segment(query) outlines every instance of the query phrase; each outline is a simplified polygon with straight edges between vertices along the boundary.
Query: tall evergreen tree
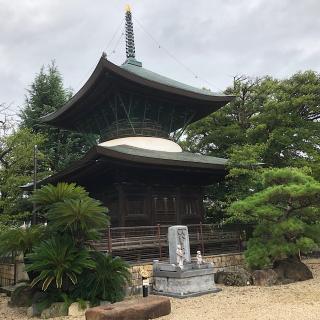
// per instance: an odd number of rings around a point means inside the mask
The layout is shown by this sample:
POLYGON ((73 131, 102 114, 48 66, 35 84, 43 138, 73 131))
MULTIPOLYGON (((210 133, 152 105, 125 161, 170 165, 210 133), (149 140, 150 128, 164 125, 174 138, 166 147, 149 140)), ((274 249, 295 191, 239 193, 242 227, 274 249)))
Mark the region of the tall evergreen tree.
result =
POLYGON ((298 72, 288 79, 278 80, 267 77, 260 79, 252 80, 242 77, 236 78, 233 87, 227 88, 226 93, 235 95, 236 99, 232 102, 208 117, 193 124, 188 128, 186 141, 182 142, 183 148, 211 155, 230 157, 234 148, 247 145, 265 145, 265 150, 262 156, 262 161, 268 165, 281 167, 290 166, 308 166, 315 167, 319 160, 320 132, 320 109, 319 105, 320 99, 320 74, 312 71, 298 72))
POLYGON ((234 95, 235 99, 224 107, 205 118, 200 120, 189 126, 186 132, 186 140, 181 142, 183 148, 193 152, 198 152, 214 156, 223 157, 228 157, 233 147, 248 144, 247 130, 251 128, 253 119, 263 104, 261 100, 265 100, 265 95, 261 95, 264 88, 260 87, 261 79, 248 79, 246 76, 234 77, 233 86, 226 89, 225 94, 234 95))
POLYGON ((302 167, 307 165, 315 169, 319 163, 320 131, 320 74, 312 71, 307 71, 295 74, 288 79, 276 82, 274 86, 270 87, 268 98, 263 106, 262 112, 255 117, 253 127, 248 134, 249 140, 254 143, 265 143, 266 148, 263 159, 266 164, 279 167, 292 166, 302 167))
POLYGON ((54 172, 58 171, 64 168, 73 161, 79 158, 89 149, 90 145, 86 136, 80 133, 72 132, 57 128, 41 123, 40 118, 47 114, 55 111, 66 103, 71 97, 71 91, 64 88, 62 77, 53 61, 47 68, 42 67, 28 91, 26 98, 25 105, 21 113, 21 127, 27 128, 31 130, 35 133, 41 133, 46 138, 42 151, 48 155, 50 165, 50 169, 54 172))
MULTIPOLYGON (((38 145, 40 150, 45 142, 45 138, 40 134, 31 133, 30 129, 20 129, 20 130, 4 137, 0 138, 0 149, 2 152, 2 156, 0 159, 0 220, 6 216, 10 216, 10 218, 13 222, 15 216, 32 209, 30 203, 24 195, 21 186, 32 181, 34 170, 34 145, 38 145)), ((40 151, 39 152, 37 153, 38 165, 38 178, 41 179, 50 174, 47 156, 40 151)))
POLYGON ((226 180, 218 186, 211 187, 208 192, 209 216, 223 216, 225 209, 231 202, 248 196, 259 189, 259 182, 256 178, 256 170, 261 170, 254 163, 264 163, 264 167, 283 167, 290 166, 311 168, 313 176, 320 180, 320 121, 320 75, 314 71, 298 72, 288 79, 279 80, 268 77, 252 80, 242 77, 235 78, 233 87, 227 88, 226 93, 236 95, 235 100, 210 116, 193 124, 188 128, 186 140, 181 143, 183 148, 194 152, 230 158, 229 166, 230 172, 226 180))

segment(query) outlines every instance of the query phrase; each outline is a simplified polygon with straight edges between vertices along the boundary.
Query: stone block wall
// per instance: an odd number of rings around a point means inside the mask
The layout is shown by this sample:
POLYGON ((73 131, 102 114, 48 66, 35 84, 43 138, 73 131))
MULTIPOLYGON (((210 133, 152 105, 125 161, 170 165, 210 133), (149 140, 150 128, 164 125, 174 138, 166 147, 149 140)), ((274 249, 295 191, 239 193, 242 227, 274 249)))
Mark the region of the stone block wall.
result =
POLYGON ((222 271, 233 271, 239 266, 244 265, 244 255, 240 253, 236 253, 234 254, 225 254, 209 256, 208 256, 203 259, 207 262, 214 262, 215 272, 222 271))
MULTIPOLYGON (((152 289, 153 279, 153 272, 152 263, 148 263, 144 264, 136 265, 131 266, 130 271, 132 276, 130 285, 127 289, 127 295, 134 295, 141 294, 142 290, 142 278, 141 274, 149 278, 150 282, 150 286, 152 289)), ((227 271, 231 271, 244 264, 244 258, 243 254, 239 253, 233 253, 229 254, 223 254, 219 255, 207 256, 203 257, 204 262, 213 262, 215 267, 215 272, 224 270, 227 271)))
POLYGON ((130 270, 131 276, 131 283, 130 283, 128 288, 127 289, 127 295, 132 296, 130 295, 134 295, 141 294, 142 290, 142 274, 146 277, 148 277, 150 281, 150 286, 152 286, 153 280, 153 268, 152 264, 148 263, 144 264, 136 265, 131 266, 130 270))
MULTIPOLYGON (((146 263, 144 264, 134 265, 130 267, 131 277, 131 282, 129 288, 127 288, 127 294, 130 295, 141 294, 142 286, 142 278, 141 274, 149 278, 151 287, 153 282, 153 276, 152 263, 146 263)), ((215 267, 215 272, 223 270, 227 271, 231 271, 240 265, 244 265, 244 258, 243 254, 239 253, 232 254, 227 254, 208 256, 204 256, 204 261, 209 262, 213 262, 215 267)), ((14 279, 14 264, 9 264, 0 264, 0 287, 8 285, 8 279, 14 279)), ((22 260, 18 258, 16 262, 16 280, 19 281, 27 280, 28 279, 27 275, 24 270, 24 265, 22 260)))

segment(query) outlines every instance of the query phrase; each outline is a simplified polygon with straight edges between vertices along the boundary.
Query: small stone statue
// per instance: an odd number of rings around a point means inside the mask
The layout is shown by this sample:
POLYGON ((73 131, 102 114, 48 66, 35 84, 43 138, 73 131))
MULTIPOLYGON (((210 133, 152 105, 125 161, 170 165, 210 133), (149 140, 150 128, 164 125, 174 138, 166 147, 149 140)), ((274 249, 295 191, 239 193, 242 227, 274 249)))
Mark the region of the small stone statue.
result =
POLYGON ((197 251, 196 260, 197 258, 197 265, 199 266, 203 264, 203 259, 201 253, 201 251, 197 251))
POLYGON ((182 251, 181 245, 177 245, 176 256, 177 254, 177 264, 181 269, 183 268, 184 256, 183 249, 182 251))

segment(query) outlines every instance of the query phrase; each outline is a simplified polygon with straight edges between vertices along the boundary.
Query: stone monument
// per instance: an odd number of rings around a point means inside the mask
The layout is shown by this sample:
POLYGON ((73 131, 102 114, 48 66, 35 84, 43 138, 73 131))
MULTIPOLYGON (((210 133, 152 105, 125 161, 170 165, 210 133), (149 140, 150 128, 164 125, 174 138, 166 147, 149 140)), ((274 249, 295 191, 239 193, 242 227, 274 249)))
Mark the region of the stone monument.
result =
POLYGON ((153 293, 156 294, 182 298, 216 292, 220 291, 221 289, 216 288, 214 280, 214 267, 212 263, 206 263, 204 262, 200 251, 197 251, 196 259, 195 263, 191 261, 190 248, 188 229, 186 226, 173 226, 168 229, 169 251, 170 263, 165 263, 157 261, 154 261, 153 266, 153 274, 154 278, 153 293))
POLYGON ((169 255, 170 263, 172 264, 176 264, 177 262, 177 251, 179 245, 183 253, 184 259, 185 262, 189 263, 191 262, 190 247, 189 241, 188 228, 185 226, 173 226, 168 228, 168 235, 169 251, 169 255))

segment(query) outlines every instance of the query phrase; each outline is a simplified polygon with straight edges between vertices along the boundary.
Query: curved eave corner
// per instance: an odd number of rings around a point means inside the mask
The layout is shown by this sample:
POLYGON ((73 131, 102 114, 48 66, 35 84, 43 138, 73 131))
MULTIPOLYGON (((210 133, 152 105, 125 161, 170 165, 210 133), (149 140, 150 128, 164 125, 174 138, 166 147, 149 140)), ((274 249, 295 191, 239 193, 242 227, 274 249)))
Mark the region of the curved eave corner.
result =
POLYGON ((93 72, 90 76, 89 78, 79 91, 73 96, 70 99, 67 103, 57 110, 44 116, 40 117, 40 121, 45 123, 46 122, 50 123, 51 121, 56 119, 66 111, 69 109, 83 97, 90 89, 103 70, 103 60, 105 60, 105 58, 101 57, 93 72))

